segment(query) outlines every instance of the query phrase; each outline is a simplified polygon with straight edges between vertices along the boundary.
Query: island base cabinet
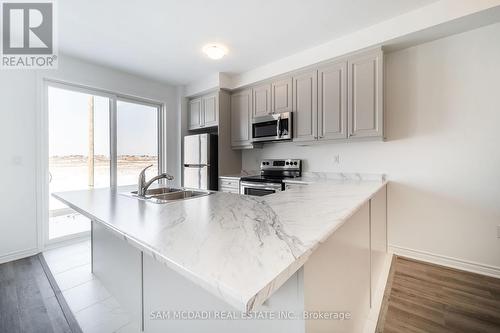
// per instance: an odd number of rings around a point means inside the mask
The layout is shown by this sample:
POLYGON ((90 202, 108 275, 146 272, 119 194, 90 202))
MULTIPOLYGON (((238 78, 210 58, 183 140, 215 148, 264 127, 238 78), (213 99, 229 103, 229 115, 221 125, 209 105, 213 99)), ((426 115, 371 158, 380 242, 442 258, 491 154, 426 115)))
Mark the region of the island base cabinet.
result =
POLYGON ((142 252, 128 243, 122 238, 117 235, 101 224, 96 222, 92 222, 91 240, 92 252, 92 269, 95 276, 105 287, 108 292, 114 297, 126 312, 133 315, 133 319, 140 328, 142 317, 142 274, 141 270, 142 252))
POLYGON ((382 295, 388 271, 384 266, 388 261, 387 246, 387 188, 384 186, 314 251, 303 266, 289 277, 267 300, 248 315, 268 316, 260 319, 240 319, 243 313, 215 294, 211 293, 171 268, 166 263, 147 252, 142 252, 135 244, 127 242, 123 237, 99 223, 92 222, 92 265, 94 274, 127 312, 132 313, 138 326, 144 328, 144 332, 205 332, 272 333, 276 332, 299 333, 344 332, 362 332, 371 320, 376 322, 381 301, 376 295, 382 295))
MULTIPOLYGON (((237 316, 243 314, 215 296, 203 289, 173 270, 150 257, 145 254, 144 259, 144 324, 145 332, 157 333, 172 332, 181 333, 186 332, 221 333, 273 333, 277 332, 298 333, 305 333, 305 325, 303 320, 257 320, 253 319, 233 320, 226 316, 237 316), (225 316, 227 318, 202 320, 188 317, 195 316, 225 316)), ((302 292, 303 272, 299 270, 261 306, 254 311, 277 314, 281 312, 296 313, 301 314, 303 310, 303 296, 302 292)))
POLYGON ((306 332, 316 333, 329 332, 368 332, 365 327, 370 327, 370 321, 376 322, 380 308, 381 299, 374 302, 373 298, 382 296, 387 278, 385 267, 390 256, 387 252, 387 244, 386 231, 387 224, 386 213, 386 185, 371 200, 366 203, 337 230, 313 253, 304 266, 304 308, 307 313, 323 313, 339 318, 332 320, 306 320, 306 332), (350 319, 340 319, 345 318, 348 313, 350 319))
POLYGON ((390 268, 391 257, 388 253, 387 228, 387 207, 386 203, 387 197, 387 185, 371 199, 371 204, 370 208, 371 214, 370 235, 371 251, 371 283, 372 307, 380 306, 381 299, 383 296, 388 273, 388 268, 390 268))
POLYGON ((370 265, 369 204, 367 203, 347 221, 324 243, 314 252, 304 266, 304 282, 305 310, 310 312, 341 313, 348 313, 351 318, 344 320, 307 320, 306 325, 306 332, 362 332, 370 307, 370 265))

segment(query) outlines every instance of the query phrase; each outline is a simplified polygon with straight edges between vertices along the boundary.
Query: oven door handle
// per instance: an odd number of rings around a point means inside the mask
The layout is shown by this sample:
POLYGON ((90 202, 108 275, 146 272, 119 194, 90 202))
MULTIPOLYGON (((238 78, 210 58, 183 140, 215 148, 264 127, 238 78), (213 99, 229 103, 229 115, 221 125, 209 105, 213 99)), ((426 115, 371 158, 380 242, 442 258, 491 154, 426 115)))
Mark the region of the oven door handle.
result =
POLYGON ((281 191, 281 184, 267 183, 254 183, 246 182, 242 181, 240 184, 241 187, 249 187, 261 189, 274 190, 281 191))

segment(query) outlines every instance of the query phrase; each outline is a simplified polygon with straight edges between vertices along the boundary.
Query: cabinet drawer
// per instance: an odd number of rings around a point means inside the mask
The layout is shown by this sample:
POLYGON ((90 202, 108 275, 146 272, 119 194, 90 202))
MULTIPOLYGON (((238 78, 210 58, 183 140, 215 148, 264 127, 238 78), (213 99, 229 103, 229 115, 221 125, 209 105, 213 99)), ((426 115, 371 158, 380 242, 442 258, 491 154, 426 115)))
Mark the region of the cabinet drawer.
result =
POLYGON ((220 187, 219 190, 221 192, 230 193, 239 194, 239 189, 230 187, 220 187))
POLYGON ((239 188, 239 180, 221 179, 220 182, 220 186, 223 187, 239 188))

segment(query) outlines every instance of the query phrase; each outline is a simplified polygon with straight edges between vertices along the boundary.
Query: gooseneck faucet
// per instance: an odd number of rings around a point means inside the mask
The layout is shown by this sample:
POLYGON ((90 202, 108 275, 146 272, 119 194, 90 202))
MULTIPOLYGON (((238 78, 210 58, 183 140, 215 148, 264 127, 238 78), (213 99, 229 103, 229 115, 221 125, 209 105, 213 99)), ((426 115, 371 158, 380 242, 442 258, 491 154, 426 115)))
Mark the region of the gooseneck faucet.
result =
POLYGON ((138 180, 138 188, 137 195, 143 197, 144 197, 148 188, 156 181, 160 179, 166 179, 170 181, 174 179, 174 177, 166 173, 159 174, 148 181, 146 183, 145 174, 146 170, 154 165, 149 165, 140 172, 138 180))

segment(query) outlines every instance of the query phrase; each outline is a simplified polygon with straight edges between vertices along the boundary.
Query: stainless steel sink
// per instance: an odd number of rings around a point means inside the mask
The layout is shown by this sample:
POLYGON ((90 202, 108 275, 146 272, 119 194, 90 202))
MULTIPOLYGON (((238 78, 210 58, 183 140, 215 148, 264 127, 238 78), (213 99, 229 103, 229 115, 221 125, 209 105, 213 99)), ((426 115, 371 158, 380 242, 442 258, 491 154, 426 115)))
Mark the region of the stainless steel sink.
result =
POLYGON ((209 195, 214 192, 207 191, 195 190, 179 188, 159 187, 161 188, 147 189, 145 196, 141 196, 137 195, 137 191, 122 193, 124 195, 133 197, 138 199, 155 203, 167 203, 182 200, 198 197, 209 195))
MULTIPOLYGON (((183 189, 179 188, 163 187, 160 187, 156 188, 149 189, 145 192, 145 196, 146 198, 154 196, 161 195, 169 193, 178 192, 183 191, 183 189)), ((133 191, 129 193, 132 195, 138 196, 137 195, 138 191, 133 191)))

